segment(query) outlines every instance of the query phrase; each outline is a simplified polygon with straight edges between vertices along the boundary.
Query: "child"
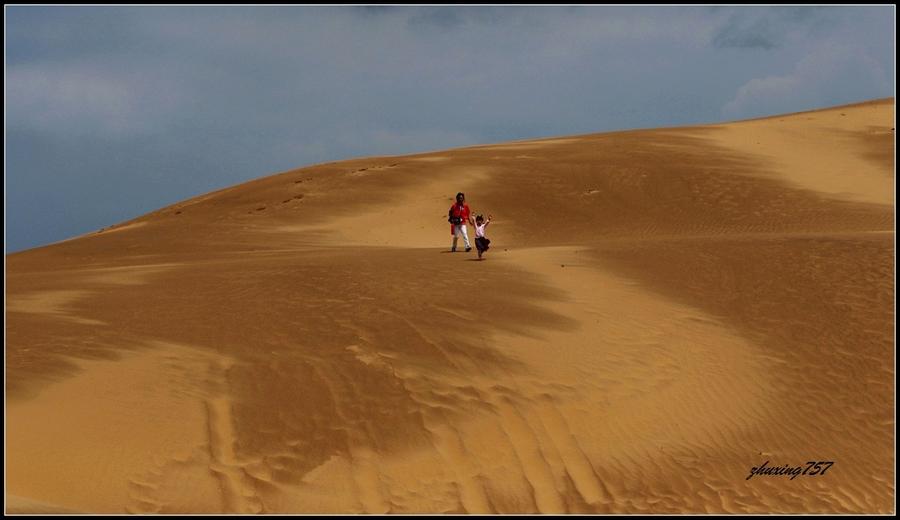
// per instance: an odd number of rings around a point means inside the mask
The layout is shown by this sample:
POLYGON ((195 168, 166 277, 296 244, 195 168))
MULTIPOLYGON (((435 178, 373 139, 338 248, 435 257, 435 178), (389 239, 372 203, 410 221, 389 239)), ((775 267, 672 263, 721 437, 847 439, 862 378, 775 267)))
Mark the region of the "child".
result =
POLYGON ((490 240, 485 237, 485 229, 493 217, 489 215, 486 222, 482 214, 478 214, 475 220, 475 241, 479 260, 482 260, 483 253, 489 249, 490 240))

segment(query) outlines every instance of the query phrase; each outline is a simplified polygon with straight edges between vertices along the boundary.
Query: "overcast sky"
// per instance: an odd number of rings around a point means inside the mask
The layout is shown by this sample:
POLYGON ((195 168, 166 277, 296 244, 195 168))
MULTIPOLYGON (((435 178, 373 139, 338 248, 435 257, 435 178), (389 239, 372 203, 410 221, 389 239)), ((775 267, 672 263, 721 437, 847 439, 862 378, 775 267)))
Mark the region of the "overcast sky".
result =
POLYGON ((104 227, 218 188, 304 165, 361 156, 411 153, 483 143, 634 128, 708 123, 803 110, 894 95, 894 6, 850 7, 17 7, 5 7, 5 114, 6 253, 34 247, 104 227))

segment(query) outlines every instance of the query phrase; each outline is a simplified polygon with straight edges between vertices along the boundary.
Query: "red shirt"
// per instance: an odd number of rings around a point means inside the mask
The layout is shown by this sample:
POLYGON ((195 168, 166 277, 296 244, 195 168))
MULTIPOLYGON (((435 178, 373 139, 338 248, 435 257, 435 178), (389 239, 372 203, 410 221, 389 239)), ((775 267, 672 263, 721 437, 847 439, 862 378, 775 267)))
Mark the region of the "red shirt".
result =
POLYGON ((465 224, 469 222, 470 212, 469 206, 465 203, 461 206, 456 202, 450 209, 451 215, 455 217, 460 217, 462 220, 461 224, 465 224))
MULTIPOLYGON (((469 220, 470 215, 470 211, 469 207, 465 202, 461 205, 455 202, 450 209, 450 214, 454 217, 458 217, 462 219, 461 224, 467 224, 469 220)), ((455 233, 454 232, 454 227, 451 223, 451 234, 455 233)))

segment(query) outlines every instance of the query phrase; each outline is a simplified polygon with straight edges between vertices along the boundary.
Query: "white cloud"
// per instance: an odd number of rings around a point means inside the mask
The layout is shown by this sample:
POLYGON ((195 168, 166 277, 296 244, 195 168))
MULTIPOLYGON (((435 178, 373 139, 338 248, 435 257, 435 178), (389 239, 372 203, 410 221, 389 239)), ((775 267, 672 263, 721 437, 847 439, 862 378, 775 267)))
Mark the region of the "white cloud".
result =
POLYGON ((62 127, 69 129, 81 127, 85 132, 100 132, 113 135, 133 129, 135 125, 136 101, 132 90, 125 84, 82 69, 69 68, 65 69, 42 66, 11 66, 7 75, 7 106, 9 122, 14 126, 22 125, 33 130, 46 131, 62 127))
POLYGON ((94 139, 120 139, 161 131, 184 110, 187 94, 175 77, 168 77, 162 68, 147 70, 137 68, 129 70, 127 66, 114 66, 100 67, 74 62, 62 65, 49 62, 7 66, 6 103, 8 128, 25 129, 47 135, 74 137, 82 136, 94 139))
POLYGON ((723 107, 722 112, 726 118, 748 118, 788 112, 793 112, 886 96, 892 92, 892 85, 880 64, 868 55, 862 47, 836 44, 824 44, 817 47, 799 62, 790 74, 778 76, 768 76, 750 80, 738 89, 734 98, 723 107))

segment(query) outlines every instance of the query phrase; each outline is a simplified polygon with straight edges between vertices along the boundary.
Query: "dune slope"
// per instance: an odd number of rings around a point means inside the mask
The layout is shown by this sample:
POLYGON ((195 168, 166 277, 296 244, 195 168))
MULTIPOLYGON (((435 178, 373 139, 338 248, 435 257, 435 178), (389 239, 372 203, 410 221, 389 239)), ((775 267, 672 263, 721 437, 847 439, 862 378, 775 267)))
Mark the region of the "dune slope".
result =
POLYGON ((472 147, 411 156, 363 158, 302 168, 210 193, 94 233, 6 257, 6 512, 21 512, 554 513, 797 512, 891 513, 894 506, 894 99, 887 99, 830 109, 720 125, 610 133, 472 147), (477 263, 474 252, 451 254, 446 212, 456 191, 464 191, 474 211, 494 214, 486 260, 477 263), (806 468, 808 461, 834 461, 823 475, 748 475, 755 466, 806 468))

